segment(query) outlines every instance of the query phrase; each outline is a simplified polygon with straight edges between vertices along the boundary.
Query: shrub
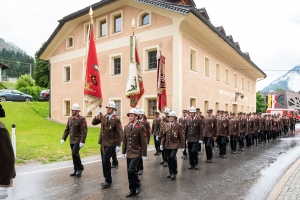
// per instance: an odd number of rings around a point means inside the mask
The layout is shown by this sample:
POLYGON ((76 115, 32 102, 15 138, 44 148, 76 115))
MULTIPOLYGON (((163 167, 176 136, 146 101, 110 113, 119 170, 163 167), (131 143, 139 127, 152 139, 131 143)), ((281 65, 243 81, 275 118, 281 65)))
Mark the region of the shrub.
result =
POLYGON ((32 96, 35 102, 36 101, 37 101, 41 91, 44 89, 38 86, 26 86, 28 87, 23 87, 19 89, 20 91, 24 93, 32 96))
POLYGON ((0 89, 7 89, 7 88, 2 81, 1 83, 0 81, 0 89))
POLYGON ((30 75, 24 74, 26 75, 22 75, 17 81, 15 89, 16 88, 18 90, 23 87, 32 86, 36 85, 35 84, 34 80, 33 79, 30 75), (27 82, 27 86, 26 84, 27 82))
POLYGON ((29 84, 23 79, 18 79, 18 80, 15 87, 17 90, 21 88, 24 88, 29 86, 29 84))

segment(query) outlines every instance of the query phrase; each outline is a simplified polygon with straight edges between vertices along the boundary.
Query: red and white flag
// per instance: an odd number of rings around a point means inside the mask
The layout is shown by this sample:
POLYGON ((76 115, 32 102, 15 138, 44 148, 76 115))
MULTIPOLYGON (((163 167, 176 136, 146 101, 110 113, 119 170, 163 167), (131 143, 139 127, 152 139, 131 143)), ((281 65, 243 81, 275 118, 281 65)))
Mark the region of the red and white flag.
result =
MULTIPOLYGON (((87 43, 90 39, 89 44, 87 44, 88 49, 86 67, 85 83, 84 90, 84 96, 86 97, 87 101, 87 113, 94 109, 95 108, 100 104, 102 103, 102 94, 100 77, 100 73, 98 63, 96 47, 95 43, 94 26, 92 16, 91 18, 89 35, 88 33, 87 43)), ((90 15, 92 15, 92 11, 90 8, 90 15)))
POLYGON ((159 55, 158 53, 157 59, 158 57, 158 61, 157 66, 158 64, 157 71, 157 88, 158 104, 158 108, 161 112, 167 105, 166 87, 165 66, 165 58, 163 55, 159 55))
POLYGON ((275 108, 277 108, 277 95, 273 94, 275 95, 272 95, 272 106, 273 110, 275 108))

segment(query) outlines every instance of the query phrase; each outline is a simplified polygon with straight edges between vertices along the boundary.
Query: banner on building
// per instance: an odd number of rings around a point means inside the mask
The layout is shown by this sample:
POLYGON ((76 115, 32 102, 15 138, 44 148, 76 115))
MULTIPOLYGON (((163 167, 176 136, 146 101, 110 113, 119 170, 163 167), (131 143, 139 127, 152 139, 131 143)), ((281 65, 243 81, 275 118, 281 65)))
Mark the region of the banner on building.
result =
POLYGON ((102 103, 102 94, 100 77, 100 73, 98 63, 95 41, 94 27, 92 15, 92 9, 90 9, 90 17, 91 17, 87 41, 87 46, 88 50, 87 51, 86 72, 85 78, 84 95, 86 99, 86 110, 88 114, 91 111, 100 104, 102 103))
POLYGON ((165 66, 165 58, 163 55, 159 54, 158 53, 157 60, 158 60, 157 65, 157 90, 158 104, 158 108, 161 112, 167 105, 166 86, 165 66))

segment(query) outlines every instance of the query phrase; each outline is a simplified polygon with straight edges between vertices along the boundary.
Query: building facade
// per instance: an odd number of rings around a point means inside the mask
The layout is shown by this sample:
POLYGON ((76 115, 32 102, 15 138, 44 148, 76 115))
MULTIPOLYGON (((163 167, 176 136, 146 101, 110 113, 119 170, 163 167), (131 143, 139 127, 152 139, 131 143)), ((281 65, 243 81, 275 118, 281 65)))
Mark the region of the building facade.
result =
MULTIPOLYGON (((101 81, 104 106, 111 100, 117 101, 117 112, 123 123, 128 123, 126 115, 130 108, 129 101, 125 96, 126 84, 128 76, 129 60, 129 37, 132 33, 132 18, 136 21, 135 32, 139 57, 142 69, 145 92, 138 105, 145 109, 147 117, 152 119, 157 108, 157 95, 156 76, 157 70, 156 55, 161 44, 162 53, 166 59, 167 106, 179 114, 182 109, 186 109, 192 106, 198 107, 203 111, 207 109, 252 112, 256 110, 256 81, 266 77, 265 73, 252 62, 248 54, 241 51, 237 42, 233 41, 232 36, 226 36, 223 27, 215 27, 211 24, 206 9, 197 9, 193 1, 189 0, 186 6, 183 1, 175 2, 148 0, 103 0, 91 6, 94 12, 93 16, 95 25, 96 45, 101 76, 101 81)), ((69 115, 70 104, 78 103, 82 109, 82 115, 87 116, 88 123, 97 112, 96 108, 92 113, 86 113, 86 107, 83 92, 85 72, 86 50, 86 43, 89 20, 89 8, 85 8, 61 19, 58 26, 37 55, 42 59, 51 61, 51 118, 65 123, 69 115)))
MULTIPOLYGON (((276 95, 276 99, 277 99, 275 103, 275 108, 290 109, 295 109, 299 111, 300 111, 300 93, 285 90, 281 91, 277 91, 263 92, 262 95, 265 99, 267 104, 268 100, 268 96, 271 95, 271 96, 276 95)), ((273 104, 273 101, 272 102, 273 104)))

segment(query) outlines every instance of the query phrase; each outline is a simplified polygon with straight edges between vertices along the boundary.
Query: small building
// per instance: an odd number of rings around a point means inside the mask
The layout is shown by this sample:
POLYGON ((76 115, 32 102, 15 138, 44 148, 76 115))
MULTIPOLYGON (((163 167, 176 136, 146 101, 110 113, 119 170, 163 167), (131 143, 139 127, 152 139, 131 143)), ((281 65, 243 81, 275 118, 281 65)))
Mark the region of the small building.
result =
POLYGON ((268 94, 269 95, 276 95, 277 100, 276 103, 276 108, 289 109, 296 109, 300 111, 300 94, 299 92, 295 92, 284 90, 282 91, 277 91, 263 92, 262 95, 266 100, 267 103, 268 94))
POLYGON ((10 66, 7 65, 0 61, 0 82, 2 82, 2 71, 6 69, 10 69, 10 66))
MULTIPOLYGON (((251 112, 256 111, 256 81, 265 78, 266 74, 251 61, 249 54, 241 51, 240 43, 234 41, 232 36, 227 36, 223 26, 214 27, 205 8, 197 8, 193 0, 103 0, 92 5, 95 28, 96 46, 99 64, 103 97, 103 105, 107 104, 109 100, 114 100, 117 105, 117 114, 124 124, 129 123, 126 114, 130 108, 129 101, 125 96, 126 85, 129 65, 129 37, 132 33, 132 18, 136 21, 135 33, 137 40, 139 57, 142 70, 145 92, 138 105, 145 109, 146 114, 149 119, 154 118, 154 113, 157 109, 157 85, 156 80, 157 66, 156 55, 159 50, 159 44, 162 44, 162 53, 166 59, 167 107, 173 110, 180 116, 182 109, 187 109, 191 106, 199 107, 204 114, 207 109, 251 112)), ((96 108, 92 113, 86 113, 86 107, 83 93, 85 72, 86 50, 86 42, 89 23, 89 6, 62 18, 57 27, 38 53, 38 57, 45 60, 49 60, 51 64, 50 74, 51 80, 51 118, 65 123, 70 113, 70 105, 77 102, 82 110, 82 115, 87 116, 87 122, 91 123, 91 116, 97 114, 96 108)))

